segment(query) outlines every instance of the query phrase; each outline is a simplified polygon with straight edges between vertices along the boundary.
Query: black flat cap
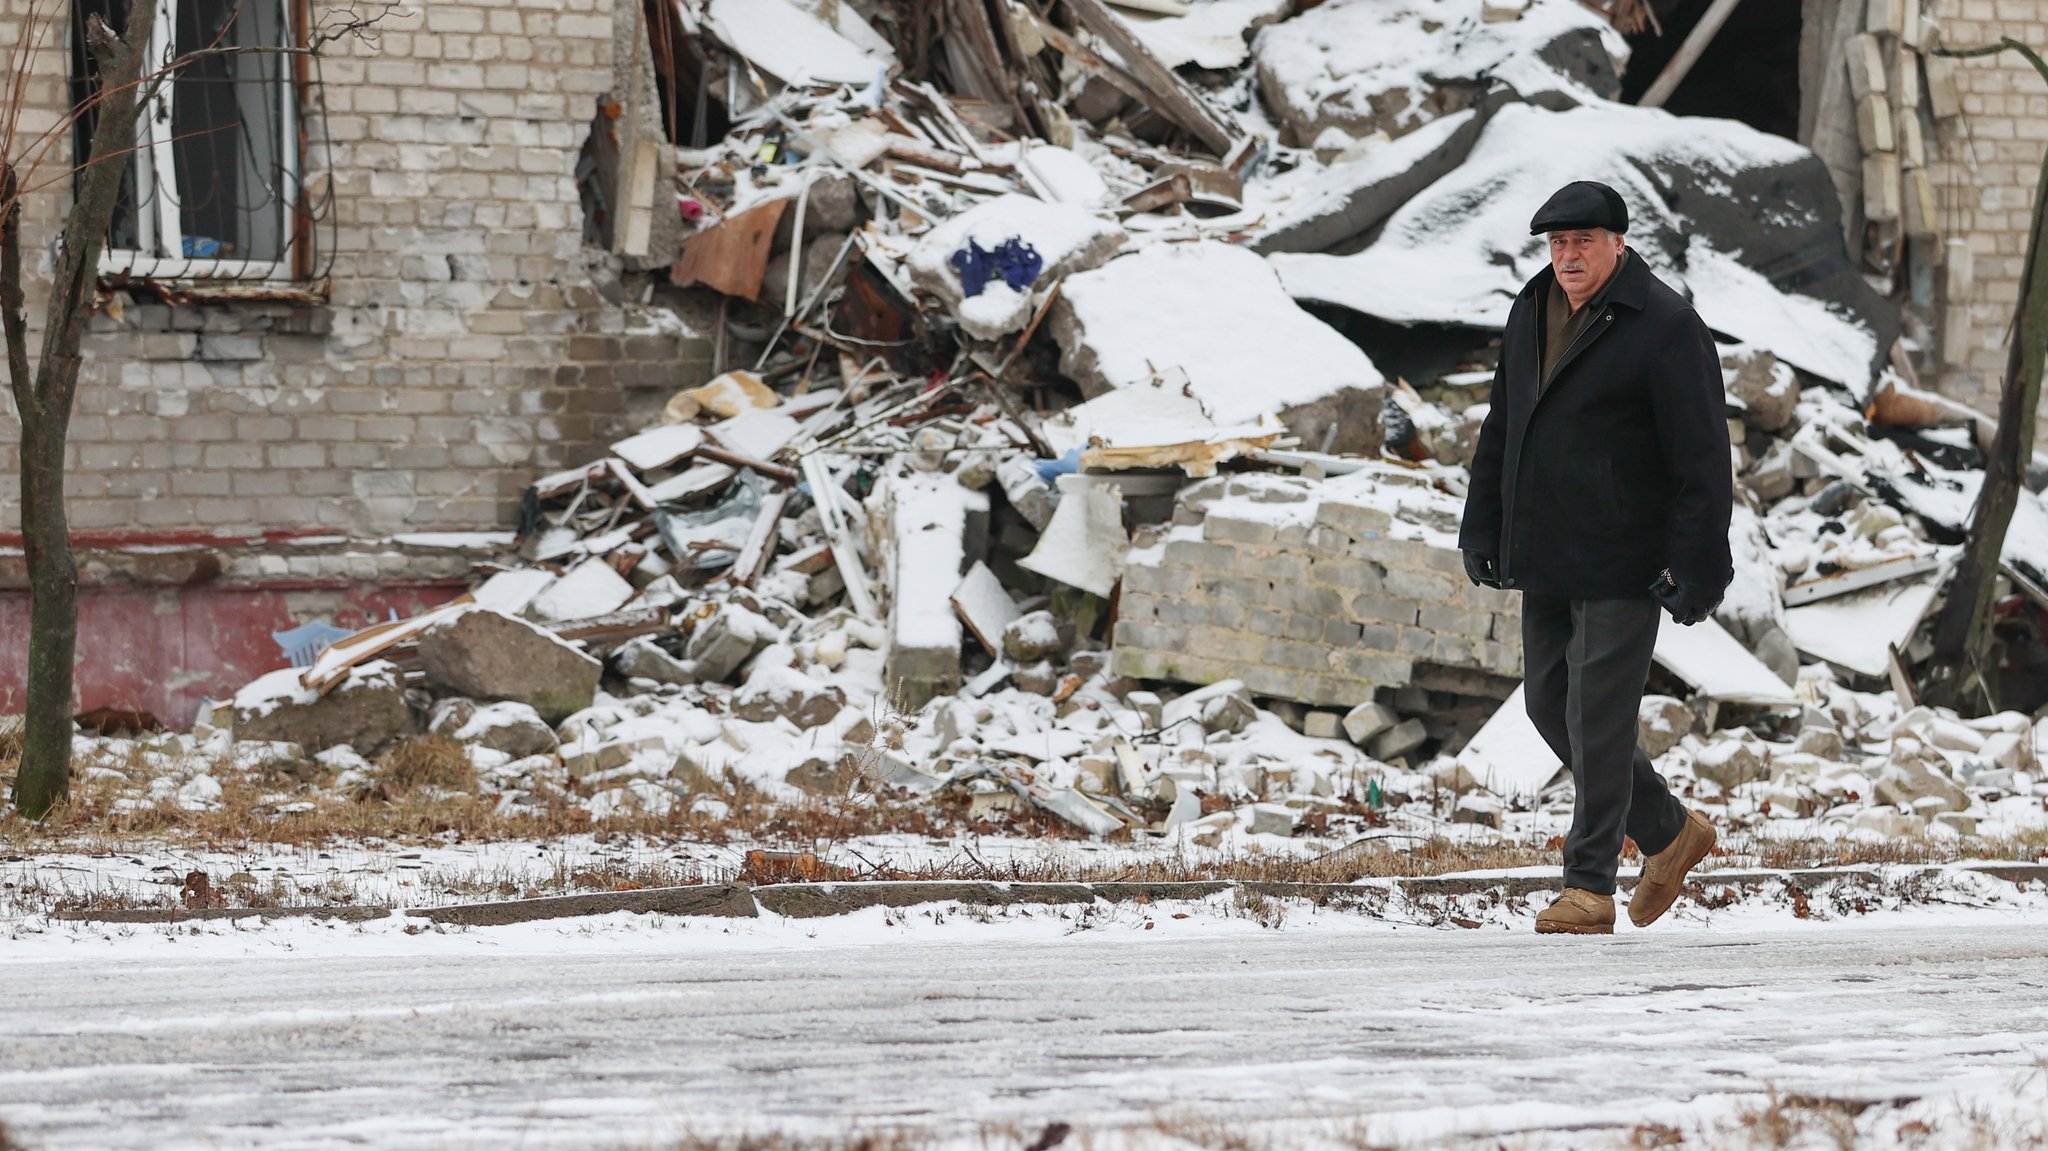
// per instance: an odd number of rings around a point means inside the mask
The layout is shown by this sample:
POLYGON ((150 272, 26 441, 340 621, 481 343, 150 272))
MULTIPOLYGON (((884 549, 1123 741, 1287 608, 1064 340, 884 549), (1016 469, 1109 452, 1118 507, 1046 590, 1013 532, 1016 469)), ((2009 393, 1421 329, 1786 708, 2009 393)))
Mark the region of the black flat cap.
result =
POLYGON ((1606 184, 1590 181, 1575 181, 1558 190, 1535 214, 1531 222, 1531 234, 1578 229, 1602 228, 1617 234, 1625 234, 1628 222, 1627 208, 1619 194, 1606 184))

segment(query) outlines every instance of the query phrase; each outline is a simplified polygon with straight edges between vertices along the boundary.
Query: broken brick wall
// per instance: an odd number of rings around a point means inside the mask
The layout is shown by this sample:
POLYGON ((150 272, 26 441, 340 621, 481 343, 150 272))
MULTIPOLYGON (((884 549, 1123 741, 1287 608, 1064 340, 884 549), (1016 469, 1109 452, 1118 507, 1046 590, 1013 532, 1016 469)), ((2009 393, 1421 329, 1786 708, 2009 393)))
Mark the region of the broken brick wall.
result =
MULTIPOLYGON (((1995 412, 2007 361, 2007 335, 2019 293, 2038 177, 2048 139, 2048 85, 2018 53, 1958 60, 1955 76, 1962 113, 1927 140, 1929 175, 1936 189, 1943 234, 1963 241, 1971 253, 1967 266, 1934 268, 1934 298, 1938 301, 1941 332, 1940 390, 1987 413, 1995 412)), ((2008 36, 2036 47, 2048 44, 2048 0, 1929 0, 1926 11, 1941 22, 1941 42, 1954 47, 1986 46, 2008 36)), ((2036 440, 2048 432, 2048 408, 2042 410, 2036 440)))
MULTIPOLYGON (((122 291, 92 323, 71 432, 69 495, 74 528, 94 533, 307 529, 362 537, 409 529, 494 528, 512 523, 519 493, 539 471, 583 460, 679 388, 709 378, 710 338, 630 300, 619 286, 616 257, 585 251, 575 165, 600 100, 615 86, 615 12, 612 0, 502 0, 401 6, 383 17, 374 36, 331 43, 304 98, 304 186, 333 216, 315 228, 324 283, 284 283, 325 295, 315 307, 247 301, 169 305, 147 290, 122 291)), ((54 127, 67 105, 69 19, 61 21, 36 57, 25 130, 54 127)), ((17 425, 10 402, 0 399, 0 534, 18 524, 17 425)), ((67 179, 24 204, 30 253, 47 251, 69 203, 67 179)), ((25 50, 27 0, 0 0, 0 58, 25 50)), ((40 329, 49 267, 31 267, 30 323, 40 329)), ((348 9, 312 3, 314 27, 348 9)), ((619 18, 638 22, 637 4, 623 6, 619 18)), ((68 135, 54 164, 69 162, 68 135)))
POLYGON ((1469 584, 1454 540, 1461 499, 1428 487, 1426 478, 1386 465, 1370 474, 1395 497, 1333 479, 1320 486, 1292 477, 1245 475, 1207 481, 1182 491, 1173 527, 1142 533, 1124 571, 1111 666, 1114 674, 1201 683, 1240 678, 1255 695, 1344 708, 1412 684, 1505 697, 1521 675, 1519 604, 1512 594, 1469 584))

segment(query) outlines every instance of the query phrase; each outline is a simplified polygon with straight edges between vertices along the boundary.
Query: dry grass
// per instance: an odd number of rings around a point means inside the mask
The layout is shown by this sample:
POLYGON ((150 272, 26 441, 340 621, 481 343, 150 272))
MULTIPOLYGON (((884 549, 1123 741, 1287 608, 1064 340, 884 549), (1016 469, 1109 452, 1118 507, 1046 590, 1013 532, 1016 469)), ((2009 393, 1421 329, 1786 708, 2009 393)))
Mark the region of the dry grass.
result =
POLYGON ((479 782, 464 745, 444 736, 428 734, 410 737, 401 741, 380 759, 378 784, 391 794, 402 795, 422 787, 435 787, 450 791, 475 792, 479 782))

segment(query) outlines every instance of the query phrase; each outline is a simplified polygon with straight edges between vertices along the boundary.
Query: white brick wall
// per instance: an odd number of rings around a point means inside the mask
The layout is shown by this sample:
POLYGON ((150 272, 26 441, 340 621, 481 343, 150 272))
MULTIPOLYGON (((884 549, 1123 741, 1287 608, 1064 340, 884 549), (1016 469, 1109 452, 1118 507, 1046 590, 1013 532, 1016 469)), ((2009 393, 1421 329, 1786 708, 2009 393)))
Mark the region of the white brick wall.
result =
MULTIPOLYGON (((93 321, 71 437, 71 516, 77 530, 312 528, 360 533, 502 525, 516 512, 516 495, 538 473, 581 458, 620 429, 630 387, 661 391, 700 380, 708 366, 706 341, 629 334, 636 317, 600 297, 583 270, 582 213, 572 173, 599 96, 612 86, 613 0, 435 0, 387 17, 375 38, 331 44, 307 119, 307 186, 332 189, 332 276, 327 308, 308 311, 270 303, 169 307, 142 293, 93 321)), ((67 51, 62 31, 36 59, 28 126, 53 124, 65 108, 67 51)), ((0 532, 17 524, 17 421, 0 398, 0 532)), ((26 203, 25 233, 34 248, 48 247, 69 201, 61 186, 26 203)), ((0 0, 0 64, 24 42, 26 0, 0 0)), ((31 284, 31 322, 40 327, 44 298, 31 284)), ((344 6, 315 3, 315 24, 344 6)))
MULTIPOLYGON (((1995 412, 2007 358, 2006 332, 2017 302, 2035 191, 2048 138, 2048 84, 2015 52, 1959 62, 1957 81, 1963 113, 1930 139, 1929 171, 1937 191, 1944 235, 1965 239, 1973 255, 1974 283, 1956 299, 1942 292, 1944 329, 1961 332, 1964 345, 1939 375, 1940 389, 1988 413, 1995 412)), ((1926 10, 1940 21, 1942 43, 1956 48, 1990 44, 2007 35, 2038 48, 2048 48, 2048 0, 1930 0, 1926 10)), ((2048 431, 2048 408, 2044 408, 2036 437, 2048 431)))

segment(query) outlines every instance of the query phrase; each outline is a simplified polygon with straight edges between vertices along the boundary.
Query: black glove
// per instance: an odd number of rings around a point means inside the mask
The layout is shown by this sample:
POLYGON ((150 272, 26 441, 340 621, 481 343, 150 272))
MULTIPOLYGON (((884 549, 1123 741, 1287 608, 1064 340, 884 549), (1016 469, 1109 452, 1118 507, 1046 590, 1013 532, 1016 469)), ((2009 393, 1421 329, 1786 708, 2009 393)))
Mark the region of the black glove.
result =
POLYGON ((1718 594, 1710 600, 1701 592, 1691 588, 1677 580, 1668 568, 1663 570, 1651 586, 1651 593, 1671 615, 1675 622, 1683 626, 1693 626, 1711 616, 1720 602, 1718 594))
POLYGON ((1494 588, 1500 588, 1498 571, 1495 557, 1488 554, 1466 549, 1463 553, 1464 568, 1469 579, 1476 585, 1494 588))

